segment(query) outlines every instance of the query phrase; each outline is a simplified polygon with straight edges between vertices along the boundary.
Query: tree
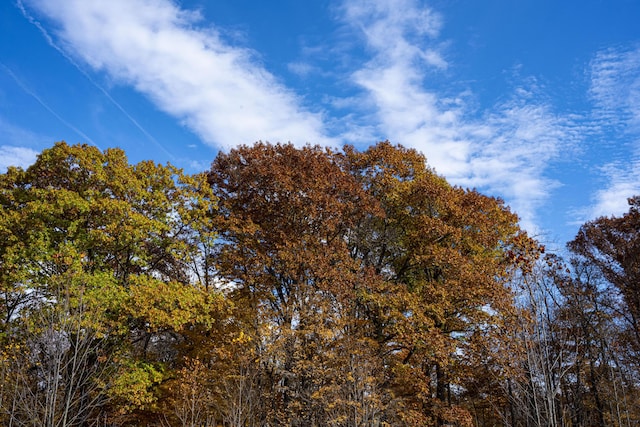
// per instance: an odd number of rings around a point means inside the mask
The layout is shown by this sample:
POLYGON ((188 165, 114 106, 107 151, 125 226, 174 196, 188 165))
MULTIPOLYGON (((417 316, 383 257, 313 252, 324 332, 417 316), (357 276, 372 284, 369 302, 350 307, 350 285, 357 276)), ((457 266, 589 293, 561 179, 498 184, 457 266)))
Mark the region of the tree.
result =
POLYGON ((233 301, 246 313, 239 313, 237 320, 245 322, 245 331, 255 346, 253 350, 260 363, 260 376, 255 379, 262 384, 261 395, 268 401, 262 402, 262 419, 296 425, 318 425, 324 423, 324 409, 331 379, 339 376, 331 359, 336 356, 338 342, 345 340, 354 332, 349 316, 355 289, 361 277, 359 265, 353 262, 344 239, 345 234, 367 208, 368 199, 356 181, 339 166, 333 152, 316 147, 295 148, 291 145, 271 145, 259 143, 252 147, 243 147, 218 155, 209 174, 209 181, 219 199, 220 224, 218 230, 221 239, 216 261, 219 274, 231 284, 233 301))
POLYGON ((629 424, 637 420, 639 408, 631 403, 636 401, 638 375, 640 371, 640 293, 640 197, 636 196, 629 199, 629 211, 619 217, 602 217, 584 224, 568 247, 575 256, 573 263, 577 272, 581 272, 571 287, 571 300, 580 312, 575 318, 583 319, 579 330, 584 354, 582 360, 586 362, 584 380, 588 385, 587 392, 581 395, 581 404, 598 416, 600 425, 611 424, 622 425, 629 424))
POLYGON ((626 426, 632 424, 636 418, 634 405, 637 390, 620 344, 624 332, 616 307, 616 300, 611 288, 598 269, 583 258, 573 257, 567 262, 557 255, 549 254, 527 274, 522 276, 519 285, 523 291, 520 304, 524 310, 519 326, 518 339, 511 346, 513 374, 502 384, 510 402, 503 412, 505 421, 512 425, 626 426))
POLYGON ((629 326, 627 338, 630 350, 634 356, 636 367, 640 362, 640 297, 640 195, 628 200, 630 206, 629 211, 620 217, 603 217, 587 223, 581 227, 575 239, 568 244, 569 249, 586 260, 600 270, 605 279, 612 284, 619 294, 621 305, 619 309, 625 321, 629 326))
POLYGON ((609 287, 597 268, 583 259, 575 258, 570 260, 572 275, 558 282, 558 287, 564 298, 564 303, 558 314, 559 325, 572 355, 572 363, 567 368, 568 374, 564 380, 564 402, 575 425, 628 425, 630 407, 627 403, 633 392, 625 379, 625 372, 621 368, 622 354, 616 350, 620 330, 609 287))
MULTIPOLYGON (((517 218, 499 200, 484 196, 475 191, 453 187, 427 167, 424 155, 383 142, 360 153, 348 147, 345 152, 351 172, 381 205, 385 215, 373 217, 353 234, 352 251, 394 287, 398 305, 395 318, 381 320, 383 333, 377 335, 381 345, 389 349, 386 365, 391 366, 399 388, 409 392, 412 407, 419 408, 425 418, 417 423, 470 423, 470 418, 456 401, 456 390, 464 386, 466 377, 487 359, 482 355, 492 354, 495 361, 500 336, 497 332, 507 316, 513 314, 513 297, 507 284, 519 268, 525 268, 538 256, 538 245, 517 227, 517 218)), ((416 413, 409 418, 421 420, 416 413)))
POLYGON ((417 152, 383 142, 361 153, 349 146, 341 153, 314 147, 263 144, 235 149, 216 157, 208 178, 220 200, 218 271, 231 285, 234 303, 248 314, 236 316, 245 321, 261 366, 261 393, 276 404, 261 417, 279 422, 307 425, 350 425, 390 423, 396 425, 426 425, 453 422, 469 424, 470 416, 457 401, 456 391, 463 387, 465 376, 481 363, 480 350, 496 353, 487 342, 514 306, 508 282, 515 270, 528 266, 537 255, 538 246, 517 227, 517 218, 499 200, 451 186, 427 167, 425 158, 417 152))
POLYGON ((122 150, 110 149, 102 152, 92 146, 58 143, 41 153, 35 163, 26 170, 11 167, 0 179, 0 292, 4 301, 0 340, 9 350, 6 377, 11 379, 16 399, 2 399, 3 412, 13 425, 84 425, 109 410, 120 415, 151 408, 158 397, 157 388, 176 354, 182 331, 200 323, 209 325, 222 299, 202 281, 203 244, 214 235, 210 232, 215 200, 203 175, 187 176, 171 165, 161 166, 149 161, 130 166, 122 150))
POLYGON ((517 322, 517 340, 509 347, 513 356, 510 361, 512 375, 502 384, 509 398, 509 406, 503 417, 513 425, 554 426, 563 425, 563 410, 560 398, 561 385, 565 382, 570 366, 573 361, 568 339, 564 337, 559 313, 563 305, 562 295, 558 290, 558 283, 564 280, 566 267, 562 259, 550 253, 525 274, 519 276, 513 285, 521 291, 520 302, 522 316, 517 322))
POLYGON ((515 371, 512 338, 522 311, 515 306, 514 277, 528 273, 542 248, 518 228, 517 218, 500 200, 450 185, 427 166, 424 155, 383 141, 361 152, 347 145, 341 152, 319 147, 259 143, 219 153, 207 174, 188 176, 172 166, 146 162, 130 165, 121 149, 101 151, 91 146, 60 143, 42 153, 29 169, 11 168, 0 177, 0 293, 3 302, 0 323, 0 417, 9 425, 81 426, 90 424, 131 425, 327 426, 348 427, 471 425, 481 419, 488 424, 498 419, 512 394, 498 387, 515 371))

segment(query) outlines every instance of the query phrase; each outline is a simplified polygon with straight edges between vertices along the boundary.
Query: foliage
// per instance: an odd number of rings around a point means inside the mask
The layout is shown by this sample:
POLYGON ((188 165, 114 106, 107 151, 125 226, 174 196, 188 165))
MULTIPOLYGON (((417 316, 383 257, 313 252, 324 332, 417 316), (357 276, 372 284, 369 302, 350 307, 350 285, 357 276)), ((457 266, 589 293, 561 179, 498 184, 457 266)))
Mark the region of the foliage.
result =
POLYGON ((10 168, 0 179, 0 424, 16 426, 326 426, 342 427, 423 426, 630 426, 640 420, 638 299, 639 197, 631 199, 629 214, 587 222, 569 245, 570 259, 544 253, 544 248, 518 227, 518 218, 501 200, 451 185, 429 168, 423 154, 385 141, 361 151, 348 145, 339 150, 310 146, 258 143, 218 154, 208 172, 191 176, 172 166, 145 161, 131 166, 122 150, 58 143, 43 152, 29 169, 10 168))
POLYGON ((247 306, 248 329, 260 347, 255 350, 268 385, 280 385, 263 393, 277 403, 275 410, 261 416, 271 422, 304 425, 381 423, 419 425, 431 422, 462 422, 464 409, 455 406, 450 387, 461 383, 465 365, 475 363, 478 345, 474 338, 488 335, 512 309, 512 296, 506 284, 514 271, 536 257, 536 246, 516 227, 517 219, 500 201, 449 185, 426 166, 425 158, 417 152, 383 142, 361 153, 348 146, 342 154, 315 147, 295 148, 290 145, 257 144, 219 155, 208 177, 220 201, 218 272, 234 285, 234 303, 247 306))
POLYGON ((175 352, 172 348, 184 329, 196 324, 210 325, 222 298, 208 290, 194 270, 202 266, 202 236, 212 237, 210 224, 216 201, 202 176, 187 176, 174 167, 145 162, 130 166, 122 150, 110 149, 102 152, 91 146, 59 143, 41 154, 34 165, 25 170, 10 168, 0 179, 0 291, 3 301, 0 331, 5 345, 26 349, 23 353, 12 352, 7 356, 14 362, 6 374, 16 386, 29 384, 30 391, 3 396, 2 409, 14 425, 30 425, 27 419, 38 420, 39 425, 81 425, 100 416, 109 405, 118 406, 117 412, 126 413, 147 407, 157 398, 150 387, 160 381, 161 365, 169 363, 175 352), (64 419, 73 413, 83 413, 83 419, 64 419), (24 407, 20 414, 14 410, 17 406, 24 407))

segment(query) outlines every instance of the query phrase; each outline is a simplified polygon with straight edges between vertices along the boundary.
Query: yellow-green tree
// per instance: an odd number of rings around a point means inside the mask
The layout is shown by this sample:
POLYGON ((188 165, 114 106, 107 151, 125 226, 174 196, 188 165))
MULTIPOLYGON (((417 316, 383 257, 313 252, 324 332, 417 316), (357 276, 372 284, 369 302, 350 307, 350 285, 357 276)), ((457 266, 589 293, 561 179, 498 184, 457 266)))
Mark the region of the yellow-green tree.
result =
POLYGON ((3 302, 0 336, 4 348, 2 374, 12 390, 3 387, 2 415, 14 425, 79 426, 108 415, 125 419, 132 413, 152 409, 158 399, 157 386, 168 375, 184 331, 198 324, 209 324, 221 300, 207 281, 205 248, 213 238, 211 222, 216 202, 203 175, 187 176, 171 165, 162 166, 148 161, 130 165, 122 149, 109 149, 103 152, 92 146, 59 143, 41 153, 29 169, 11 168, 0 177, 0 290, 3 302))

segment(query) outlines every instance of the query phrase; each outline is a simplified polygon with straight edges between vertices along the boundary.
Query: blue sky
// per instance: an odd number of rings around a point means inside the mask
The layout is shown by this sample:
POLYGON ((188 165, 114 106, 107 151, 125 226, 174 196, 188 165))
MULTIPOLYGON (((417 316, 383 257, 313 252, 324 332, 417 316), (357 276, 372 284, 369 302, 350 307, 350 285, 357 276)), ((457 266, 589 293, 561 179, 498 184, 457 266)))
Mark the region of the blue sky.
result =
POLYGON ((348 142, 362 148, 384 139, 421 150, 431 166, 452 183, 503 198, 520 215, 523 226, 543 242, 560 247, 573 236, 581 223, 601 215, 621 214, 627 210, 626 198, 640 191, 640 2, 633 0, 427 0, 276 0, 269 2, 250 0, 218 1, 192 0, 8 0, 0 3, 0 167, 30 164, 38 152, 59 140, 91 143, 103 149, 114 146, 125 149, 132 163, 145 159, 174 163, 191 173, 206 170, 218 151, 260 140, 340 146, 348 142))

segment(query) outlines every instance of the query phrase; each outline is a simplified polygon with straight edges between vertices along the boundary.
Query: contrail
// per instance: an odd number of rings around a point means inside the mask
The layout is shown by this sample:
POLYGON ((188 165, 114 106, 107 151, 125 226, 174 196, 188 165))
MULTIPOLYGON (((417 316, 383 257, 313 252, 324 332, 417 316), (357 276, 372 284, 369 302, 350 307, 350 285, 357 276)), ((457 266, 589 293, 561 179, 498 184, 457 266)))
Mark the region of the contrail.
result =
POLYGON ((39 30, 49 45, 57 51, 83 75, 95 87, 119 110, 120 110, 125 117, 152 142, 156 145, 168 156, 173 160, 177 158, 170 152, 126 111, 118 102, 79 65, 70 55, 57 45, 42 24, 29 14, 23 4, 22 0, 17 0, 16 4, 25 18, 39 30))
POLYGON ((31 96, 44 108, 48 111, 62 123, 66 126, 71 129, 87 141, 93 145, 100 148, 92 139, 79 129, 75 126, 67 121, 63 118, 57 113, 46 103, 32 90, 14 74, 12 70, 7 67, 4 63, 0 62, 0 65, 5 71, 16 83, 22 90, 31 96))

